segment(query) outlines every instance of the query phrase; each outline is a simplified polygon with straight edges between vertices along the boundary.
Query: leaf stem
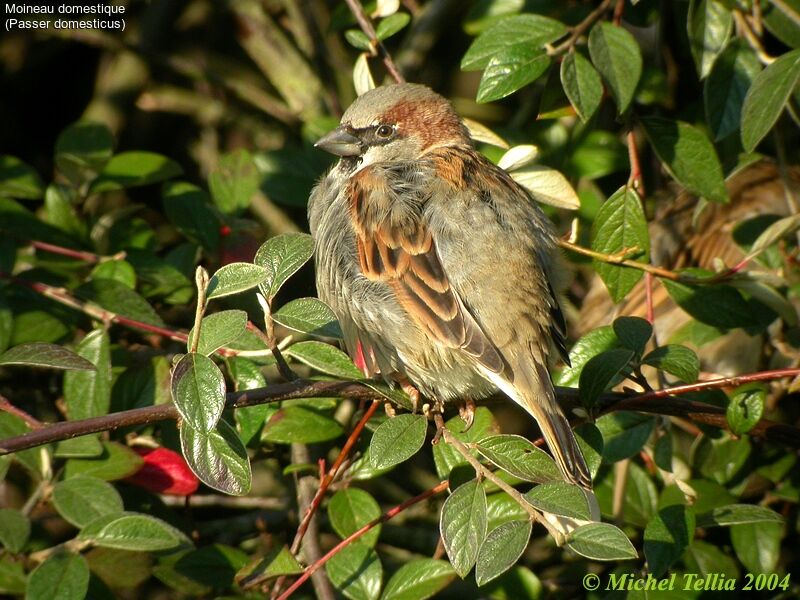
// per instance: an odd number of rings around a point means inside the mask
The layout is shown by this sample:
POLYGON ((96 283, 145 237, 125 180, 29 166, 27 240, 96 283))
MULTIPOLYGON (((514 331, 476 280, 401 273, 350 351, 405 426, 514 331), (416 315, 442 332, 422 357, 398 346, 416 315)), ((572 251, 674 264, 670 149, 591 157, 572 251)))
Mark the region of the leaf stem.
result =
POLYGON ((598 20, 607 12, 611 4, 612 0, 602 0, 604 1, 582 21, 573 27, 568 38, 563 42, 554 47, 548 48, 547 53, 550 56, 557 56, 573 48, 581 36, 598 20))

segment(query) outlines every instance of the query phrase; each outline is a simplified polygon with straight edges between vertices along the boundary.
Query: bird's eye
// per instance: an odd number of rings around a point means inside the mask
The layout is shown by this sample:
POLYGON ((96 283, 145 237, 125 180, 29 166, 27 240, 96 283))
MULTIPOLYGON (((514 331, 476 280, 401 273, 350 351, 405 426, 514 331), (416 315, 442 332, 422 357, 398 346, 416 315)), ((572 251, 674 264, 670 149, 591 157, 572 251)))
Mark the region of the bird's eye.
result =
POLYGON ((377 136, 384 139, 391 137, 394 132, 393 126, 386 125, 382 125, 377 128, 376 133, 377 136))

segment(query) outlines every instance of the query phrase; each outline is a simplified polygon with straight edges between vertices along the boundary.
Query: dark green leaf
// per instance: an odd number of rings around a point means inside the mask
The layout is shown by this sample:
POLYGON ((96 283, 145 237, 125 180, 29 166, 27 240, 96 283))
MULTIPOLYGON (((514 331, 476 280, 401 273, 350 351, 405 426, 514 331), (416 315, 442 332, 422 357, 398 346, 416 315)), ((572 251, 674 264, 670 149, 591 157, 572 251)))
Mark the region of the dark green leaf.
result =
POLYGON ((21 597, 25 594, 27 582, 27 576, 23 568, 23 564, 10 555, 6 555, 0 558, 0 593, 21 597))
POLYGON ((593 407, 600 395, 615 385, 631 372, 631 363, 635 356, 634 351, 624 348, 616 348, 604 352, 590 359, 585 365, 580 376, 579 392, 581 403, 587 408, 593 407))
POLYGON ((639 452, 651 434, 655 424, 654 418, 646 415, 624 411, 601 416, 595 423, 601 432, 604 440, 603 456, 609 462, 616 462, 633 456, 639 452))
POLYGON ((251 198, 258 191, 261 177, 254 163, 251 155, 245 150, 239 150, 233 153, 227 154, 221 157, 215 170, 210 174, 208 182, 212 197, 219 210, 226 214, 237 214, 243 211, 249 206, 251 198))
POLYGON ((78 355, 90 362, 96 367, 92 370, 70 371, 65 374, 64 381, 64 398, 67 409, 67 415, 70 420, 77 420, 104 415, 108 413, 110 405, 111 383, 112 376, 111 372, 110 341, 106 329, 96 329, 85 336, 76 349, 78 355))
POLYGON ((161 520, 152 516, 138 513, 127 512, 120 514, 112 514, 101 516, 83 527, 78 537, 79 540, 90 542, 97 546, 126 550, 147 551, 165 550, 192 545, 191 541, 181 531, 161 520))
MULTIPOLYGON (((268 404, 238 408, 234 413, 235 420, 239 428, 240 436, 244 444, 248 445, 260 432, 267 417, 274 413, 278 409, 268 404)), ((266 387, 266 380, 257 364, 247 359, 239 357, 228 358, 228 366, 235 385, 235 390, 239 391, 266 387)))
POLYGON ((603 326, 589 332, 580 338, 572 347, 569 354, 570 366, 564 368, 554 379, 554 383, 561 386, 570 387, 578 387, 581 372, 586 363, 592 358, 608 350, 619 347, 620 343, 611 326, 603 326))
POLYGON ((74 189, 62 184, 53 183, 46 188, 45 195, 45 219, 47 223, 74 237, 84 239, 87 234, 87 223, 77 213, 75 205, 77 198, 77 193, 74 189))
POLYGON ((703 438, 694 451, 694 460, 701 473, 706 477, 722 484, 726 483, 734 479, 746 463, 751 451, 751 444, 746 437, 737 440, 726 437, 719 439, 713 439, 703 438))
POLYGON ((616 102, 619 112, 624 113, 632 100, 642 72, 642 60, 639 45, 631 34, 621 27, 605 21, 599 21, 591 30, 588 43, 590 55, 594 65, 606 81, 616 102))
POLYGON ((475 564, 480 547, 486 538, 487 528, 487 506, 485 493, 482 486, 474 480, 461 485, 449 496, 442 507, 440 519, 440 531, 445 549, 452 565, 458 575, 463 579, 475 564))
POLYGON ((494 435, 481 439, 477 444, 477 450, 484 456, 498 467, 523 480, 538 483, 562 479, 560 472, 553 459, 546 453, 532 444, 529 440, 517 435, 494 435))
POLYGON ((516 564, 527 546, 531 535, 532 525, 530 520, 506 522, 489 533, 480 548, 476 562, 476 583, 481 586, 496 578, 516 564))
POLYGON ((704 101, 706 120, 713 134, 715 140, 719 140, 739 130, 740 126, 742 108, 747 91, 761 67, 756 55, 745 41, 737 39, 731 42, 716 60, 709 76, 704 83, 704 101))
POLYGON ((800 80, 800 49, 796 49, 781 56, 755 76, 745 98, 742 110, 741 136, 744 149, 748 152, 753 152, 759 143, 774 126, 792 92, 800 80))
POLYGON ((800 24, 797 17, 800 12, 800 1, 796 0, 785 0, 780 3, 766 3, 762 10, 763 22, 771 33, 789 47, 796 48, 800 47, 800 24))
POLYGON ((294 557, 287 546, 279 546, 272 549, 266 556, 243 568, 237 576, 237 579, 240 585, 244 585, 254 580, 265 581, 269 579, 284 575, 298 575, 303 572, 303 568, 294 557))
POLYGON ((336 553, 327 563, 325 567, 331 582, 343 595, 351 600, 375 600, 379 597, 383 572, 380 560, 377 554, 373 549, 357 540, 336 553))
POLYGON ((661 577, 669 568, 684 552, 692 542, 694 536, 695 524, 694 509, 681 504, 674 504, 664 508, 650 520, 644 532, 644 542, 643 547, 649 570, 655 577, 661 577))
POLYGON ((96 122, 80 121, 69 126, 61 132, 56 142, 55 149, 55 161, 58 168, 72 183, 78 185, 87 180, 94 178, 102 169, 112 156, 114 141, 112 134, 106 125, 96 122))
POLYGON ((575 428, 574 431, 578 445, 584 457, 586 463, 593 478, 596 476, 601 464, 604 445, 603 437, 599 429, 592 423, 585 423, 575 428))
POLYGON ((636 559, 638 555, 633 545, 627 537, 619 528, 607 523, 590 523, 576 528, 570 535, 567 546, 576 553, 589 559, 609 561, 636 559))
POLYGON ((136 151, 119 153, 113 157, 106 163, 98 177, 92 182, 91 192, 100 192, 147 185, 182 175, 182 169, 176 162, 162 155, 150 152, 136 151))
POLYGON ((651 337, 653 329, 651 325, 647 320, 637 317, 622 316, 615 319, 612 326, 614 331, 622 346, 633 351, 637 356, 641 356, 647 343, 651 337))
POLYGON ((207 289, 207 298, 211 299, 243 292, 257 286, 265 281, 269 274, 265 268, 255 264, 240 262, 227 264, 216 271, 210 280, 207 289))
POLYGON ((301 298, 291 301, 274 313, 273 317, 276 322, 290 329, 301 332, 321 337, 336 337, 341 338, 342 334, 337 320, 333 312, 326 304, 315 298, 301 298))
POLYGON ((684 346, 670 344, 672 345, 661 346, 649 353, 642 359, 642 363, 670 373, 686 383, 692 383, 697 380, 699 374, 700 362, 695 352, 684 346))
POLYGON ((692 0, 690 3, 687 24, 687 30, 690 47, 700 79, 704 79, 709 74, 715 61, 726 45, 731 33, 733 22, 733 15, 722 3, 715 0, 692 0))
MULTIPOLYGON (((328 516, 332 527, 340 537, 346 538, 367 524, 381 515, 380 507, 373 497, 366 491, 356 488, 346 488, 336 492, 328 504, 328 516)), ((358 539, 362 543, 373 549, 377 542, 381 528, 378 524, 358 539)))
POLYGON ((404 28, 410 21, 410 17, 407 13, 397 12, 381 20, 376 27, 376 35, 378 39, 382 41, 392 36, 404 28))
POLYGON ((722 285, 704 286, 691 286, 684 283, 662 279, 663 284, 672 299, 691 316, 703 323, 716 327, 726 329, 756 325, 752 309, 737 290, 729 286, 722 285))
POLYGON ((691 191, 709 200, 717 202, 727 202, 728 198, 722 169, 715 148, 704 133, 688 123, 656 117, 646 117, 641 120, 648 138, 652 146, 665 168, 675 180, 691 191))
POLYGON ((277 411, 265 424, 262 436, 263 441, 288 444, 293 443, 313 443, 325 441, 337 438, 342 434, 343 430, 341 426, 337 421, 314 410, 299 406, 287 406, 277 411))
POLYGON ((25 600, 84 600, 89 584, 90 572, 85 558, 79 554, 74 554, 66 552, 57 552, 49 557, 31 572, 25 596, 25 600))
POLYGON ((27 516, 18 510, 2 508, 0 511, 0 544, 7 550, 12 553, 18 553, 22 551, 28 540, 30 533, 30 521, 27 516))
POLYGON ((626 523, 644 528, 657 511, 658 505, 658 493, 651 477, 646 471, 635 462, 631 461, 628 467, 627 478, 625 488, 625 496, 623 504, 623 512, 626 523))
POLYGON ((781 523, 764 523, 732 525, 730 530, 731 538, 736 555, 748 571, 755 574, 762 573, 767 574, 775 572, 780 555, 780 544, 783 533, 783 527, 781 523))
POLYGON ((109 279, 93 279, 77 288, 75 294, 83 298, 94 302, 103 308, 115 314, 156 326, 161 327, 165 326, 162 319, 149 303, 136 292, 123 283, 109 279))
MULTIPOLYGON (((245 331, 247 324, 247 312, 240 310, 226 310, 206 316, 202 319, 199 342, 197 348, 197 353, 208 356, 220 349, 236 341, 245 331)), ((189 333, 189 339, 193 338, 194 330, 189 333)))
POLYGON ((217 589, 227 589, 233 585, 235 575, 247 564, 248 555, 236 548, 220 544, 213 544, 183 554, 173 567, 177 572, 202 584, 217 589))
POLYGON ((492 59, 503 50, 529 49, 540 50, 547 44, 556 40, 567 33, 567 28, 561 23, 553 19, 539 15, 531 14, 507 17, 484 32, 474 41, 461 61, 461 69, 466 70, 480 70, 486 68, 492 59))
POLYGON ((551 60, 543 50, 534 47, 522 46, 524 47, 510 46, 501 50, 491 58, 483 74, 477 93, 477 102, 484 103, 503 98, 536 80, 545 73, 550 64, 551 60))
POLYGON ((203 247, 209 252, 213 253, 217 251, 220 239, 220 220, 211 207, 206 193, 195 185, 181 181, 165 183, 162 192, 162 202, 166 216, 179 232, 191 241, 203 247))
POLYGON ((697 515, 697 527, 711 527, 720 526, 720 527, 744 524, 767 523, 782 523, 783 519, 781 515, 766 507, 756 505, 744 504, 730 504, 714 508, 708 512, 697 515))
POLYGON ((208 432, 198 431, 184 422, 180 430, 181 448, 188 465, 201 481, 212 488, 228 494, 240 496, 247 494, 250 490, 252 479, 250 462, 245 448, 235 430, 225 420, 219 420, 215 430, 208 432))
POLYGON ((24 199, 38 199, 42 197, 44 192, 44 184, 35 169, 13 156, 5 155, 0 155, 0 196, 24 199))
POLYGON ((94 365, 84 358, 64 347, 47 343, 33 342, 16 346, 0 354, 0 365, 23 365, 66 370, 94 371, 94 365))
POLYGON ((80 475, 87 475, 110 481, 121 479, 132 475, 141 468, 143 462, 141 457, 127 446, 114 442, 103 442, 103 453, 97 458, 70 458, 66 463, 64 474, 64 480, 80 475))
MULTIPOLYGON (((25 434, 31 430, 30 426, 24 422, 21 418, 6 412, 0 412, 0 440, 3 440, 25 434)), ((12 453, 13 459, 25 466, 35 478, 41 477, 43 467, 42 462, 43 457, 41 448, 32 448, 27 450, 12 453)), ((4 474, 9 462, 0 463, 0 473, 4 474)), ((49 454, 44 455, 49 461, 49 454)))
POLYGON ((225 405, 226 397, 226 388, 223 374, 212 360, 205 356, 195 353, 190 353, 183 356, 173 370, 171 389, 172 399, 183 420, 193 428, 205 432, 213 430, 220 418, 225 405))
POLYGON ((284 354, 293 358, 323 373, 342 379, 363 379, 363 373, 357 368, 346 354, 332 345, 316 341, 304 341, 289 346, 284 354))
POLYGON ((736 435, 742 435, 750 431, 759 421, 763 414, 767 391, 765 385, 754 382, 740 386, 731 393, 726 415, 731 431, 736 435))
POLYGON ((441 560, 425 558, 414 560, 403 565, 395 572, 386 584, 381 600, 427 600, 446 587, 456 575, 450 564, 441 560))
POLYGON ((524 496, 527 501, 538 510, 549 513, 571 518, 585 520, 591 520, 590 512, 586 494, 581 488, 563 481, 553 481, 536 486, 524 496))
POLYGON ((314 250, 314 242, 310 235, 299 233, 287 233, 270 238, 261 246, 256 254, 253 262, 267 269, 269 274, 266 280, 259 286, 262 293, 269 301, 273 299, 282 285, 310 259, 314 250))
MULTIPOLYGON (((629 253, 627 257, 648 263, 650 244, 647 224, 638 194, 630 188, 623 187, 608 199, 601 207, 592 227, 592 250, 606 254, 613 255, 624 251, 629 253)), ((604 281, 614 302, 619 303, 642 277, 644 273, 640 270, 595 260, 594 264, 597 273, 604 281)))
POLYGON ((698 573, 704 577, 714 574, 718 574, 735 579, 739 577, 739 570, 736 560, 722 548, 710 543, 695 539, 684 555, 682 560, 688 572, 698 573))
POLYGON ((383 468, 396 465, 407 460, 417 453, 424 443, 427 429, 427 420, 424 415, 416 414, 401 414, 387 420, 382 423, 374 433, 370 443, 370 453, 372 464, 375 468, 383 468))
POLYGON ((52 497, 55 508, 64 519, 79 528, 84 526, 100 517, 122 513, 124 509, 122 498, 112 485, 101 479, 89 476, 77 476, 57 483, 54 487, 52 497))
POLYGON ((591 118, 599 106, 602 99, 603 88, 601 78, 590 62, 577 51, 566 55, 562 61, 560 74, 564 91, 581 120, 585 122, 591 118))

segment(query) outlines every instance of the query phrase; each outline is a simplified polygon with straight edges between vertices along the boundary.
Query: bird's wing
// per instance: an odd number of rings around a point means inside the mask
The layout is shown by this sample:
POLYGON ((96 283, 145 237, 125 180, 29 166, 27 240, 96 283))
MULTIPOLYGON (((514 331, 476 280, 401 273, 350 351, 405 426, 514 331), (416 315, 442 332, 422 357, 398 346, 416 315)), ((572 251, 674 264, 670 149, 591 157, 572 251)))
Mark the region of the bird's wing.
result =
POLYGON ((351 178, 350 185, 351 216, 355 227, 358 256, 361 271, 368 279, 385 282, 394 293, 399 304, 414 322, 434 340, 448 348, 460 348, 492 372, 501 373, 505 367, 503 359, 452 287, 440 260, 431 232, 422 220, 421 205, 401 196, 383 171, 373 166, 364 168, 351 178))

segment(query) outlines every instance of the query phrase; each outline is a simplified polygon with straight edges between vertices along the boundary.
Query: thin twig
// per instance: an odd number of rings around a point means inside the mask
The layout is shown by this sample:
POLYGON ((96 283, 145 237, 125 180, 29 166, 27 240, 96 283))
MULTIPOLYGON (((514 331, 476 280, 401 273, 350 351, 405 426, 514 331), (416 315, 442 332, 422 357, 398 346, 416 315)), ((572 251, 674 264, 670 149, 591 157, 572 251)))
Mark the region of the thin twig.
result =
POLYGON ((31 240, 30 245, 35 248, 41 250, 51 253, 83 261, 88 263, 93 264, 114 260, 123 260, 127 254, 123 251, 111 256, 104 256, 86 251, 78 250, 41 241, 35 240, 31 240))
POLYGON ((591 257, 600 261, 633 268, 648 272, 660 277, 674 281, 682 281, 685 279, 679 274, 669 270, 646 263, 627 258, 631 253, 630 248, 612 255, 599 252, 575 244, 565 239, 559 239, 558 244, 564 248, 583 255, 591 257))
POLYGON ((572 48, 583 34, 600 18, 607 12, 611 4, 612 0, 603 0, 603 2, 582 21, 571 29, 569 37, 563 42, 554 47, 548 49, 547 54, 551 56, 556 56, 572 48))
POLYGON ((754 51, 762 64, 768 65, 775 61, 775 57, 768 54, 759 38, 750 25, 745 15, 738 10, 732 10, 735 22, 738 28, 742 33, 748 43, 754 51))
POLYGON ((0 396, 0 411, 13 415, 25 422, 32 430, 39 429, 46 426, 46 425, 25 411, 12 404, 8 399, 1 395, 0 396))
POLYGON ((396 83, 404 83, 405 79, 400 72, 386 48, 378 38, 374 27, 361 6, 359 0, 345 0, 360 27, 370 40, 371 44, 380 55, 387 70, 396 83))

